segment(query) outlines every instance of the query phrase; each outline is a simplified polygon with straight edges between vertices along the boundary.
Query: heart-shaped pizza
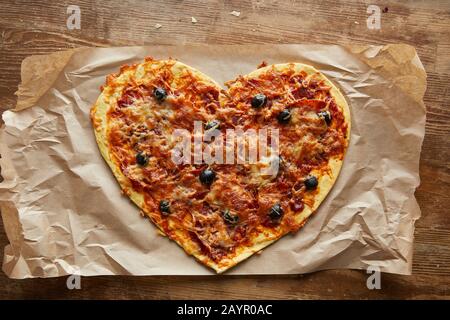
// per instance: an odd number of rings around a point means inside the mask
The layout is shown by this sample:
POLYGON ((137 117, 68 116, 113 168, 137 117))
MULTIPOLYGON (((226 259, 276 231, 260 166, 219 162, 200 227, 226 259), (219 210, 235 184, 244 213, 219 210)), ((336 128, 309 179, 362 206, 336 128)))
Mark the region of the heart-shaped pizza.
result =
POLYGON ((162 233, 178 243, 186 252, 220 273, 237 264, 288 233, 297 231, 317 208, 334 185, 340 170, 350 137, 350 112, 343 95, 326 77, 311 66, 299 63, 263 65, 249 74, 226 83, 226 90, 204 74, 176 60, 156 60, 148 57, 143 63, 122 67, 118 74, 109 75, 100 95, 90 112, 99 149, 125 194, 149 217, 162 233))

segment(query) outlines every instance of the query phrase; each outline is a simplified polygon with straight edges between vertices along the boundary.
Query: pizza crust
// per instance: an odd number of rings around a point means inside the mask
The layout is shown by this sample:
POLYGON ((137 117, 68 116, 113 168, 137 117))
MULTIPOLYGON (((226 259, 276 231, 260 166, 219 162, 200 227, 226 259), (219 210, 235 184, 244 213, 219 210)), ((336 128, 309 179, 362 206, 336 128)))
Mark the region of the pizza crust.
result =
MULTIPOLYGON (((145 70, 155 64, 174 63, 171 69, 175 77, 179 77, 184 72, 189 71, 202 81, 215 86, 220 90, 220 86, 213 80, 202 73, 182 63, 171 60, 159 61, 147 60, 141 64, 123 67, 118 75, 109 76, 105 87, 91 111, 91 115, 94 126, 95 135, 101 154, 111 169, 123 191, 129 198, 151 218, 153 214, 146 208, 143 195, 133 190, 128 179, 113 160, 109 149, 107 135, 108 135, 107 114, 109 107, 115 103, 122 91, 133 77, 140 78, 145 76, 145 70)), ((188 254, 192 255, 204 264, 214 269, 217 273, 221 273, 232 267, 276 241, 284 235, 271 232, 260 233, 254 240, 251 247, 238 247, 231 257, 223 259, 218 263, 202 253, 198 246, 189 236, 187 231, 180 229, 171 230, 170 238, 179 244, 188 254)), ((243 78, 255 78, 272 68, 281 71, 293 68, 297 72, 305 71, 309 76, 313 75, 320 78, 331 88, 330 92, 343 113, 347 126, 347 147, 350 134, 351 121, 349 107, 344 97, 337 87, 322 74, 311 66, 299 63, 285 63, 257 69, 243 78)), ((329 175, 319 175, 318 191, 315 196, 314 204, 311 208, 305 204, 304 210, 296 216, 296 222, 300 224, 305 223, 307 219, 319 206, 335 183, 341 169, 343 159, 331 158, 329 162, 329 175)), ((163 229, 156 220, 152 219, 159 229, 164 233, 163 229)), ((235 85, 240 85, 237 81, 235 85)))

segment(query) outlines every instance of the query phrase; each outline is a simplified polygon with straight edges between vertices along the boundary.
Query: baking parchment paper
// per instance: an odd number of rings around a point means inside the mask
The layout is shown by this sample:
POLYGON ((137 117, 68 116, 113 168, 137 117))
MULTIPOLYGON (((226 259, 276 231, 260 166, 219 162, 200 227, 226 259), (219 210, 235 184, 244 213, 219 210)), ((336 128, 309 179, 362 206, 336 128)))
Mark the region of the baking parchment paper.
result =
POLYGON ((221 84, 253 70, 263 59, 269 63, 300 62, 315 66, 334 82, 345 94, 351 109, 352 127, 350 144, 340 176, 325 201, 298 233, 286 236, 225 274, 295 274, 335 268, 365 269, 372 265, 387 273, 411 274, 414 223, 420 216, 420 210, 414 197, 415 188, 419 185, 419 161, 425 126, 425 108, 422 100, 426 87, 426 73, 413 47, 401 45, 348 47, 325 45, 186 45, 112 48, 85 48, 26 58, 22 65, 22 82, 17 93, 18 101, 15 111, 4 111, 0 141, 1 167, 4 180, 0 185, 0 206, 5 229, 10 242, 4 250, 3 270, 10 278, 53 277, 76 273, 83 275, 206 275, 215 273, 197 262, 174 243, 158 234, 157 229, 139 214, 139 209, 120 193, 119 186, 98 151, 89 117, 90 108, 97 98, 106 75, 117 71, 121 65, 139 62, 146 56, 161 58, 173 57, 204 72, 221 84))

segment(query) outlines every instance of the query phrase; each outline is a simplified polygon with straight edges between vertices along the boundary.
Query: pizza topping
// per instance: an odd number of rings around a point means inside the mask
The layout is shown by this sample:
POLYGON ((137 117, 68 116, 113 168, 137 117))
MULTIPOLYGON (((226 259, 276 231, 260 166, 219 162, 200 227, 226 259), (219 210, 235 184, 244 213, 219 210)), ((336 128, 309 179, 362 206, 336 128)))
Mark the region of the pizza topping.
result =
POLYGON ((220 121, 218 120, 213 120, 209 122, 205 125, 205 130, 218 129, 219 129, 220 125, 220 121))
POLYGON ((153 93, 153 94, 156 99, 157 100, 161 102, 162 101, 166 99, 167 95, 167 93, 165 89, 160 87, 156 87, 153 93))
POLYGON ((159 204, 159 210, 162 214, 166 216, 170 214, 170 204, 168 200, 161 200, 159 204))
POLYGON ((267 102, 267 98, 264 94, 260 93, 258 93, 253 97, 251 101, 251 105, 252 107, 258 109, 256 108, 261 108, 265 106, 267 102))
POLYGON ((142 152, 140 152, 136 154, 136 163, 141 166, 145 166, 148 162, 148 157, 142 152))
POLYGON ((280 204, 278 203, 276 203, 276 204, 272 206, 268 213, 269 217, 273 220, 277 220, 281 218, 283 216, 284 212, 280 204))
POLYGON ((205 185, 211 185, 213 182, 216 176, 216 174, 213 170, 208 168, 208 169, 203 170, 200 174, 199 178, 201 183, 205 185))
POLYGON ((303 210, 304 209, 304 205, 302 201, 300 199, 296 198, 294 198, 290 205, 291 209, 295 212, 299 212, 303 210))
POLYGON ((223 217, 224 221, 228 224, 233 225, 237 224, 239 220, 239 216, 230 212, 230 210, 226 209, 223 213, 223 217))
POLYGON ((305 179, 304 183, 307 190, 311 190, 316 189, 318 185, 318 181, 316 177, 314 176, 310 176, 305 179))
POLYGON ((330 112, 326 111, 322 111, 318 113, 318 116, 324 120, 328 126, 331 124, 331 120, 332 120, 330 112))
POLYGON ((287 124, 291 118, 291 111, 289 109, 285 109, 279 113, 277 117, 279 123, 282 124, 287 124))

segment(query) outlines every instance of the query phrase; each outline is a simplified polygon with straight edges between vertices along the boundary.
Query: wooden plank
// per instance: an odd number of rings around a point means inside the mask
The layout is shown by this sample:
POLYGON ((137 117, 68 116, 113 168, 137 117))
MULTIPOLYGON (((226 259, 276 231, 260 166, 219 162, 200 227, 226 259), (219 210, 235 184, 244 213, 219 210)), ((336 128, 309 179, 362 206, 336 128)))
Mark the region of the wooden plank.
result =
MULTIPOLYGON (((199 277, 108 277, 82 278, 82 290, 66 290, 65 279, 44 279, 13 281, 0 274, 0 298, 169 298, 281 298, 294 299, 325 298, 445 298, 449 296, 450 276, 450 220, 448 216, 450 204, 450 105, 449 89, 450 71, 450 4, 447 0, 437 1, 353 1, 347 0, 331 1, 270 1, 266 0, 236 1, 134 1, 126 0, 118 1, 82 0, 75 3, 80 6, 82 19, 81 30, 68 30, 66 26, 66 8, 72 1, 19 1, 5 0, 0 13, 0 112, 15 106, 14 94, 20 81, 20 63, 26 56, 83 46, 104 46, 145 45, 171 43, 219 43, 224 44, 275 43, 373 44, 404 43, 414 45, 428 73, 428 89, 424 98, 427 109, 427 122, 420 167, 422 183, 416 194, 424 216, 417 222, 413 269, 413 276, 382 275, 382 290, 367 290, 365 283, 367 276, 364 272, 347 270, 320 272, 303 276, 199 277), (372 3, 388 9, 382 16, 381 30, 368 30, 366 24, 367 6, 372 3), (238 17, 229 14, 233 9, 242 14, 238 17), (198 20, 196 24, 191 23, 192 15, 198 20), (153 26, 157 23, 163 25, 159 30, 153 26)), ((0 246, 5 247, 7 240, 4 231, 0 228, 0 246)))

